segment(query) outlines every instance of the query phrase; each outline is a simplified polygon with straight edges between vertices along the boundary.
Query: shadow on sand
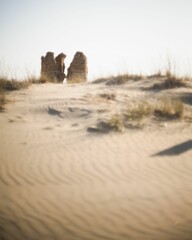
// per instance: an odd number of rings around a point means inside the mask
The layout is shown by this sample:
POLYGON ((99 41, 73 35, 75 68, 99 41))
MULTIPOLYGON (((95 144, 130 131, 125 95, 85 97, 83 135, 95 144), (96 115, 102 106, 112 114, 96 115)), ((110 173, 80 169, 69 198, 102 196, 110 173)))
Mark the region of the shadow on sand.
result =
POLYGON ((168 156, 179 155, 185 152, 190 150, 191 148, 192 150, 192 140, 189 140, 180 144, 178 144, 174 146, 164 150, 152 155, 153 156, 168 156))
POLYGON ((181 93, 180 96, 181 99, 185 104, 192 105, 192 93, 181 93))
POLYGON ((63 112, 53 109, 55 108, 50 108, 49 106, 48 110, 48 114, 55 116, 57 116, 61 118, 62 118, 61 113, 63 112))

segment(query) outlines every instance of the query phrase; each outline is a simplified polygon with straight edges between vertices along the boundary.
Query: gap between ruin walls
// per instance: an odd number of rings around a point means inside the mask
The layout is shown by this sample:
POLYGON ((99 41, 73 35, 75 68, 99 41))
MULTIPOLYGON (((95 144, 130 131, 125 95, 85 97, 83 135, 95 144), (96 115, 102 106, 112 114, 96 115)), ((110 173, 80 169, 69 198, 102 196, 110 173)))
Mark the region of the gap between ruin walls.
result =
POLYGON ((53 82, 63 82, 65 78, 66 79, 68 84, 69 83, 76 83, 87 82, 88 70, 87 62, 87 58, 84 54, 83 52, 77 51, 74 56, 68 68, 67 69, 64 62, 67 55, 63 53, 61 53, 55 57, 54 56, 54 52, 48 52, 47 51, 46 55, 41 57, 41 79, 44 79, 45 83, 46 81, 53 82))

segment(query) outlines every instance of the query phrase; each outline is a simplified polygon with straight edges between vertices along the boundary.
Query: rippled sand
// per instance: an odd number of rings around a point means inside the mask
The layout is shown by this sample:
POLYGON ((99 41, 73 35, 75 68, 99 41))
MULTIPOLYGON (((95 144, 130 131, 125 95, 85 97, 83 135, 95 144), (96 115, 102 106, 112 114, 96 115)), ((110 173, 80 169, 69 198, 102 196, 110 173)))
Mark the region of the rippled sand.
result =
POLYGON ((192 240, 192 126, 188 123, 167 123, 161 126, 151 126, 142 130, 127 129, 122 133, 111 132, 107 134, 89 133, 86 129, 111 112, 118 112, 124 103, 135 99, 148 98, 152 101, 155 96, 150 93, 139 90, 138 82, 128 86, 107 87, 103 84, 63 85, 57 84, 33 85, 29 89, 11 93, 8 97, 11 102, 7 104, 5 112, 0 113, 0 239, 5 240, 127 240, 192 240), (99 98, 98 94, 104 91, 115 91, 118 97, 115 101, 99 98))

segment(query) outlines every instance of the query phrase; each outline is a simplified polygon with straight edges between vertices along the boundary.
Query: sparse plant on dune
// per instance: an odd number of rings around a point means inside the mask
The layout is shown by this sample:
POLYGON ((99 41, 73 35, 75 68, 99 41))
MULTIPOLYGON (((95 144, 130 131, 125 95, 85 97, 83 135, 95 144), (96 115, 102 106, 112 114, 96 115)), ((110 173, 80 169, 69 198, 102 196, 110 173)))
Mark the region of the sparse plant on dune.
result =
POLYGON ((14 79, 9 80, 7 77, 0 77, 0 109, 2 110, 4 105, 6 102, 6 92, 16 90, 18 90, 29 87, 32 84, 28 81, 18 81, 14 79))
POLYGON ((32 84, 28 81, 18 81, 14 79, 9 80, 9 79, 2 77, 0 79, 0 89, 3 91, 7 91, 18 90, 20 89, 29 87, 32 84))
POLYGON ((106 82, 106 85, 121 85, 127 83, 130 79, 129 75, 127 74, 122 74, 124 75, 119 75, 114 77, 106 82))
POLYGON ((165 77, 161 80, 161 82, 153 84, 149 89, 159 90, 170 89, 182 87, 186 87, 188 86, 189 78, 181 77, 177 77, 173 74, 167 73, 165 77))
POLYGON ((120 74, 116 76, 105 77, 97 79, 92 82, 93 84, 97 84, 104 83, 109 86, 112 85, 121 85, 125 84, 130 80, 135 80, 133 81, 141 80, 143 77, 143 75, 131 74, 125 73, 127 74, 120 74))
POLYGON ((30 76, 28 79, 29 82, 33 84, 43 84, 49 82, 51 82, 46 78, 48 77, 42 77, 38 78, 34 76, 30 76))
POLYGON ((154 115, 159 118, 168 119, 179 119, 183 118, 184 114, 184 107, 183 103, 179 100, 163 100, 154 110, 154 115))
POLYGON ((85 83, 87 81, 83 78, 85 77, 78 76, 74 76, 70 79, 67 78, 67 83, 70 84, 74 84, 79 83, 77 84, 81 83, 85 83))
POLYGON ((153 109, 152 108, 147 102, 143 102, 132 106, 128 106, 127 110, 124 113, 124 115, 127 120, 131 120, 131 121, 143 119, 143 118, 148 116, 151 115, 153 109))
POLYGON ((161 72, 160 74, 161 78, 161 82, 155 84, 150 88, 153 89, 163 90, 166 89, 170 89, 182 87, 187 87, 188 85, 189 80, 192 80, 188 77, 181 77, 177 76, 177 75, 174 70, 173 72, 172 69, 173 69, 171 61, 169 55, 167 58, 167 66, 165 70, 165 74, 163 76, 161 72))
POLYGON ((113 92, 105 92, 107 93, 103 93, 99 94, 100 97, 105 99, 106 100, 115 100, 116 96, 117 95, 113 92))
POLYGON ((6 102, 5 93, 0 90, 0 110, 2 110, 5 103, 6 102))
POLYGON ((88 130, 90 132, 105 133, 109 133, 111 131, 119 132, 123 132, 124 128, 123 120, 123 116, 118 114, 114 114, 109 118, 98 122, 96 126, 97 127, 88 127, 87 131, 88 130))
POLYGON ((147 78, 151 79, 156 78, 161 78, 165 76, 163 75, 161 70, 158 70, 155 74, 149 75, 147 78))
POLYGON ((141 79, 144 77, 141 75, 125 74, 121 74, 112 78, 106 82, 106 85, 119 85, 126 84, 129 80, 133 80, 136 81, 141 79))
POLYGON ((129 107, 127 111, 125 112, 124 113, 125 119, 129 120, 130 121, 141 120, 144 118, 149 117, 153 115, 159 119, 161 119, 163 118, 167 120, 176 119, 181 119, 184 115, 184 104, 178 99, 174 99, 170 100, 162 100, 159 102, 153 105, 146 102, 144 102, 134 105, 136 106, 129 107))
POLYGON ((124 121, 124 123, 125 127, 130 128, 140 128, 144 127, 145 123, 145 120, 151 116, 153 112, 153 107, 149 104, 146 102, 142 102, 140 103, 135 103, 134 105, 128 106, 126 110, 123 111, 124 121))
POLYGON ((108 78, 102 77, 100 78, 99 78, 93 81, 92 83, 95 84, 100 84, 108 81, 110 79, 108 78))
POLYGON ((114 131, 123 132, 125 128, 132 128, 130 129, 140 128, 138 129, 145 127, 147 123, 156 123, 156 121, 164 121, 179 120, 187 116, 188 121, 191 121, 192 117, 191 111, 186 114, 186 110, 183 103, 179 100, 162 100, 157 103, 153 104, 149 104, 148 102, 137 103, 131 106, 129 105, 126 110, 123 111, 119 114, 115 114, 106 120, 100 121, 98 122, 97 126, 92 128, 88 128, 88 131, 93 132, 102 132, 107 133, 110 131, 114 131))
POLYGON ((123 121, 123 120, 122 116, 118 114, 115 114, 111 116, 111 118, 106 121, 107 126, 108 124, 109 129, 120 132, 122 132, 124 128, 123 121))

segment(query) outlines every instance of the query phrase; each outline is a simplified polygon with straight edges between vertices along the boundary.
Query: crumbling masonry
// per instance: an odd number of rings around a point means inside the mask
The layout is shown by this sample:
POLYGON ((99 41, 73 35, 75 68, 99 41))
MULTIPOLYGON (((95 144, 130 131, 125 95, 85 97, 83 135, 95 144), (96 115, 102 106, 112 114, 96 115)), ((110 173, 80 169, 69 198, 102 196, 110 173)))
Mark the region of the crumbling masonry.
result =
POLYGON ((67 78, 67 82, 70 83, 86 82, 87 80, 88 69, 87 66, 87 59, 85 55, 81 52, 77 52, 74 56, 73 60, 70 65, 67 72, 67 76, 66 77, 65 74, 65 66, 64 61, 66 57, 65 53, 60 53, 55 59, 54 57, 54 53, 52 52, 47 52, 45 58, 43 55, 41 58, 41 78, 53 82, 61 82, 63 81, 65 77, 67 78))
POLYGON ((68 83, 73 82, 77 83, 80 82, 86 82, 87 80, 87 75, 88 71, 87 64, 87 59, 85 55, 81 52, 76 52, 76 53, 68 69, 67 77, 67 81, 68 83))
POLYGON ((45 58, 43 55, 41 58, 41 78, 44 79, 44 78, 50 81, 55 82, 61 82, 64 80, 65 76, 64 72, 65 68, 64 60, 66 57, 67 56, 63 53, 60 53, 55 59, 54 57, 54 53, 52 52, 47 52, 45 58))

